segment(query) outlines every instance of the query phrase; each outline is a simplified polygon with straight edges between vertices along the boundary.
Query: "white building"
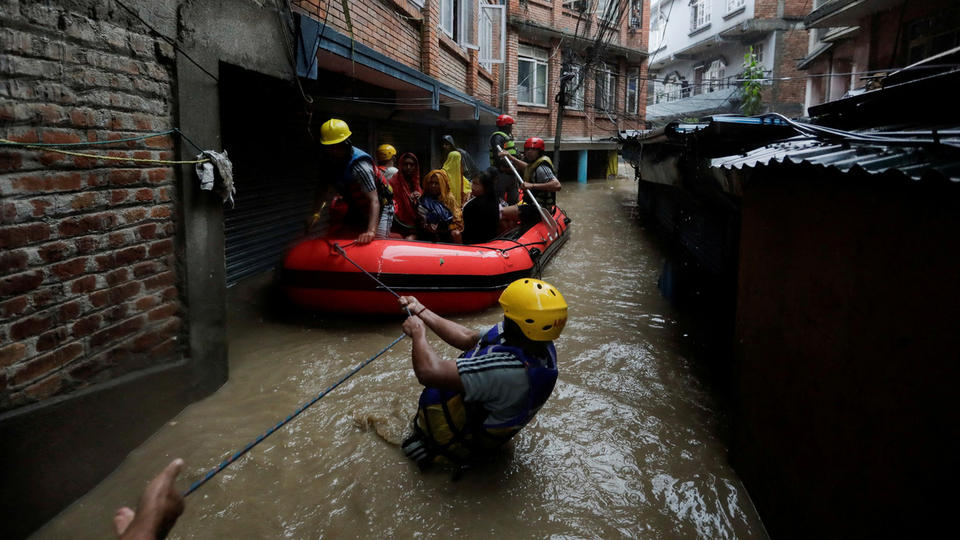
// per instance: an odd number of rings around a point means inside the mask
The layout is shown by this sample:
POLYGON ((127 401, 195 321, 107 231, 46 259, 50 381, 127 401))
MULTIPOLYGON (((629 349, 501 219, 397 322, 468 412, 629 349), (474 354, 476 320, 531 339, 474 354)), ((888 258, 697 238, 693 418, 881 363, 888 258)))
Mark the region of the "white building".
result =
POLYGON ((663 125, 673 119, 739 111, 741 85, 738 78, 743 68, 744 56, 752 49, 769 77, 763 94, 765 109, 795 116, 802 114, 804 81, 780 78, 797 76, 796 59, 805 56, 807 47, 807 33, 803 28, 804 9, 809 11, 810 5, 802 0, 651 0, 649 51, 649 68, 652 91, 648 93, 647 120, 655 126, 663 125))

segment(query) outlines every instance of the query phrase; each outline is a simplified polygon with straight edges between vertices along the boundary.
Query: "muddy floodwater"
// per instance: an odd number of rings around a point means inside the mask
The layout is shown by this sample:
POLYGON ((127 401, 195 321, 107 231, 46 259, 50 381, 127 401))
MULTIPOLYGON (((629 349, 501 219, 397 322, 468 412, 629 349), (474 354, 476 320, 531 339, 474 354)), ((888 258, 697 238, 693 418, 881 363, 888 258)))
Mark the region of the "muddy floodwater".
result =
MULTIPOLYGON (((456 481, 443 468, 421 472, 404 457, 398 446, 408 428, 420 389, 410 367, 410 341, 404 340, 187 498, 185 511, 170 536, 176 538, 763 538, 764 529, 738 476, 728 463, 723 421, 710 388, 690 354, 690 333, 658 291, 657 279, 665 257, 630 215, 636 188, 630 179, 565 184, 558 200, 572 218, 572 236, 541 276, 561 290, 570 306, 568 325, 557 343, 560 377, 554 394, 535 420, 490 464, 468 471, 456 481)), ((34 535, 38 538, 109 538, 114 508, 134 504, 146 481, 177 456, 187 462, 178 484, 181 490, 399 336, 402 319, 295 315, 278 311, 270 299, 269 276, 262 276, 229 290, 229 382, 212 396, 187 408, 134 451, 112 475, 34 535)), ((471 327, 486 328, 498 321, 500 310, 495 308, 454 319, 471 327)), ((434 338, 434 345, 451 357, 456 352, 434 338)))

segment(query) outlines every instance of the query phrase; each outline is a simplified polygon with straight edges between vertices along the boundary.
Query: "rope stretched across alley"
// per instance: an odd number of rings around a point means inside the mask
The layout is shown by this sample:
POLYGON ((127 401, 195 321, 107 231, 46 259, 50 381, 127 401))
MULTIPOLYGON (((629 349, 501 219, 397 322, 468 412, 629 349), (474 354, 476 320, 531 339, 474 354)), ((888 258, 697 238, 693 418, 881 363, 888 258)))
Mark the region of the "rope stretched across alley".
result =
POLYGON ((184 497, 189 495, 261 442, 288 423, 370 363, 381 356, 403 339, 406 335, 402 334, 379 352, 358 365, 339 380, 320 393, 314 398, 304 404, 287 417, 249 443, 243 448, 222 462, 183 492, 184 497))
MULTIPOLYGON (((321 392, 315 397, 301 406, 290 415, 262 434, 207 473, 182 493, 185 498, 261 442, 298 416, 307 409, 373 361, 384 354, 404 338, 407 334, 402 334, 387 346, 371 357, 358 365, 336 382, 321 392)), ((350 258, 339 244, 334 243, 334 247, 342 256, 385 289, 398 298, 400 298, 399 294, 392 290, 350 258)), ((409 316, 409 309, 405 308, 409 316)))

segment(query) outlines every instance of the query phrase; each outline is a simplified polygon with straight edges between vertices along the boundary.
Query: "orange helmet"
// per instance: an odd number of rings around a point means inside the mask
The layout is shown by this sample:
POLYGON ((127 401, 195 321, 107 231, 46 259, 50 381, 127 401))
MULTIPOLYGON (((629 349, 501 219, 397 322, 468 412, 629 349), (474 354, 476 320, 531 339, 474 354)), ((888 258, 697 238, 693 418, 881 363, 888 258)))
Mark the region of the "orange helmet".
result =
POLYGON ((510 116, 506 114, 502 114, 497 117, 496 123, 497 127, 503 127, 509 125, 511 125, 515 123, 514 119, 510 116))

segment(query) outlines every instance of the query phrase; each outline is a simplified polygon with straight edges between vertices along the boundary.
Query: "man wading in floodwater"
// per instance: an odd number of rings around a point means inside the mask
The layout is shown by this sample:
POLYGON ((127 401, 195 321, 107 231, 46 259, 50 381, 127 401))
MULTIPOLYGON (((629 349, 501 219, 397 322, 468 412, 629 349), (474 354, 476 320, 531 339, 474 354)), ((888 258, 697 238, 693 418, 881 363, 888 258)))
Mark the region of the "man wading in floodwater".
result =
POLYGON ((403 442, 403 451, 423 469, 435 462, 469 465, 491 456, 490 450, 502 445, 528 423, 547 400, 555 385, 558 373, 553 342, 561 333, 567 318, 567 304, 557 289, 541 280, 526 278, 510 283, 499 299, 505 319, 482 335, 439 316, 423 306, 413 297, 400 297, 400 305, 409 309, 411 314, 403 324, 403 331, 412 338, 412 365, 418 381, 426 387, 420 396, 418 411, 413 423, 414 433, 403 442), (464 351, 456 361, 444 359, 429 345, 426 334, 427 327, 449 344, 464 351))

